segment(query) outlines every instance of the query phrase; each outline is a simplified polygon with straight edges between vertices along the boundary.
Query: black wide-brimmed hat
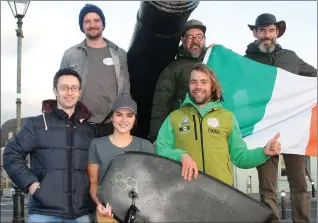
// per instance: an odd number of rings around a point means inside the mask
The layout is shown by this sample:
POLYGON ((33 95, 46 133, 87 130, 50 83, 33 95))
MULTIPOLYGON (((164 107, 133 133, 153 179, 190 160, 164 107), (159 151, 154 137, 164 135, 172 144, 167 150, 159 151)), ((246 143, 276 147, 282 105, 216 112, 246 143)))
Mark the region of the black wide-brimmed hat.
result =
POLYGON ((266 13, 265 13, 258 16, 255 22, 255 25, 249 25, 247 26, 251 29, 249 30, 253 30, 259 27, 263 27, 274 24, 275 26, 276 24, 279 30, 278 36, 277 38, 281 37, 284 33, 286 29, 286 25, 285 21, 281 21, 277 22, 276 18, 274 15, 266 13))

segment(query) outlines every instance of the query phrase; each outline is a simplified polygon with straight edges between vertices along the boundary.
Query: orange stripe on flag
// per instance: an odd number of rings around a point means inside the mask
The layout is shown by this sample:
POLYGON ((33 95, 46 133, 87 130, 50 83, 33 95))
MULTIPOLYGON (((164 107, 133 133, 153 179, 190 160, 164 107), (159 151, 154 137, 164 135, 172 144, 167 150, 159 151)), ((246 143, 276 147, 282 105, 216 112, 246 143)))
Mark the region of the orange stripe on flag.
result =
POLYGON ((317 156, 317 142, 316 138, 317 134, 317 105, 312 109, 311 120, 310 129, 310 133, 309 140, 307 145, 306 152, 305 154, 308 156, 317 156))

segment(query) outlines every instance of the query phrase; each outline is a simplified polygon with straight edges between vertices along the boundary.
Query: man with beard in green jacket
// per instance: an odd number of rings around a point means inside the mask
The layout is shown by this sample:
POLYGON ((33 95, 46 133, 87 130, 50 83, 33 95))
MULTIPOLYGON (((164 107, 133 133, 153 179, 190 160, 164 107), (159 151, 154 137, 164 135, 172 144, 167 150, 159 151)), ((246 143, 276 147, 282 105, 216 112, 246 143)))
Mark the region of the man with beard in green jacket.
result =
POLYGON ((223 108, 221 104, 222 99, 221 88, 219 83, 213 71, 203 64, 197 64, 192 70, 189 76, 188 92, 181 108, 174 111, 166 118, 159 132, 156 143, 156 153, 160 155, 182 163, 182 173, 180 173, 185 179, 190 180, 198 177, 198 170, 210 175, 227 184, 233 186, 234 180, 232 170, 232 163, 240 168, 252 168, 265 163, 272 156, 280 153, 279 133, 275 136, 263 147, 249 150, 246 144, 242 138, 238 123, 233 113, 228 110, 223 108))
POLYGON ((181 107, 183 101, 188 90, 188 83, 190 71, 193 66, 198 63, 202 63, 206 50, 206 36, 205 38, 206 27, 203 23, 197 20, 189 20, 185 25, 181 40, 182 44, 179 48, 176 59, 169 64, 161 73, 157 82, 153 99, 153 104, 151 118, 149 138, 153 143, 156 139, 160 128, 166 117, 173 111, 181 107))

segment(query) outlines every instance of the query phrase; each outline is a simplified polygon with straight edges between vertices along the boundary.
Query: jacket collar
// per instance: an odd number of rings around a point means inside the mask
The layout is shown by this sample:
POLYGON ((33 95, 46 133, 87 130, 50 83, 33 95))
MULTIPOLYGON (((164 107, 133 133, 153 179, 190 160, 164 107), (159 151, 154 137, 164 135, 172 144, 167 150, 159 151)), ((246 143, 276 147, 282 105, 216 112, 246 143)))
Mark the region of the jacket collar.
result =
MULTIPOLYGON (((109 40, 105 38, 102 39, 108 44, 106 45, 110 47, 109 48, 113 50, 117 50, 118 48, 118 46, 116 44, 109 40)), ((84 39, 81 43, 77 45, 78 48, 82 48, 86 50, 87 50, 87 48, 86 39, 84 39)))
POLYGON ((203 108, 200 108, 192 101, 189 93, 186 93, 186 96, 184 101, 182 105, 182 107, 194 107, 201 115, 203 117, 210 111, 219 109, 223 107, 220 101, 211 101, 206 104, 203 108))
MULTIPOLYGON (((42 101, 42 112, 45 113, 49 113, 56 112, 60 115, 63 114, 65 114, 61 116, 68 118, 67 114, 61 109, 58 109, 57 106, 57 100, 51 99, 46 100, 42 101)), ((75 115, 77 120, 81 122, 84 120, 87 120, 92 117, 92 113, 89 110, 83 103, 79 102, 77 102, 75 109, 75 115)))
MULTIPOLYGON (((255 42, 250 43, 247 47, 246 54, 267 54, 269 53, 264 53, 260 51, 259 46, 258 48, 257 40, 253 41, 255 42)), ((275 46, 275 50, 272 53, 276 52, 280 50, 282 50, 282 48, 280 44, 276 44, 275 46)))

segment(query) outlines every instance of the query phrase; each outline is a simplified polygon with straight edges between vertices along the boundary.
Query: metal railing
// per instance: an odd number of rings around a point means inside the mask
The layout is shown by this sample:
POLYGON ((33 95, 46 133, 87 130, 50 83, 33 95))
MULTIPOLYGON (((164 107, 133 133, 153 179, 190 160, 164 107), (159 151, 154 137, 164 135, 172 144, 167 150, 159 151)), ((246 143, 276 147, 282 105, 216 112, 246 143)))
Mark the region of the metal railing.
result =
POLYGON ((252 177, 250 174, 248 177, 247 175, 246 182, 246 194, 252 195, 252 177))
POLYGON ((282 219, 286 219, 286 192, 283 190, 282 189, 280 196, 281 194, 281 201, 282 215, 282 219))
POLYGON ((311 176, 307 167, 305 167, 306 173, 311 183, 312 189, 312 197, 315 197, 315 185, 314 181, 311 177, 311 176))

